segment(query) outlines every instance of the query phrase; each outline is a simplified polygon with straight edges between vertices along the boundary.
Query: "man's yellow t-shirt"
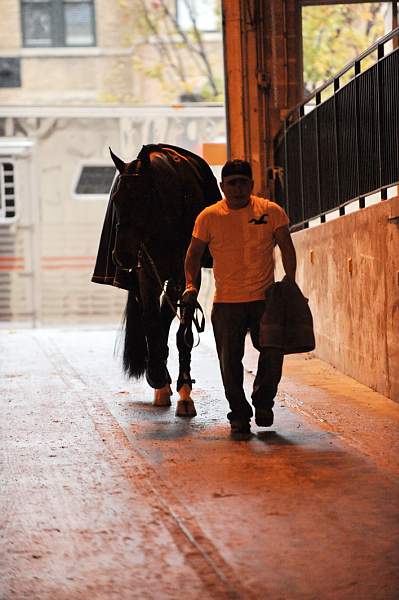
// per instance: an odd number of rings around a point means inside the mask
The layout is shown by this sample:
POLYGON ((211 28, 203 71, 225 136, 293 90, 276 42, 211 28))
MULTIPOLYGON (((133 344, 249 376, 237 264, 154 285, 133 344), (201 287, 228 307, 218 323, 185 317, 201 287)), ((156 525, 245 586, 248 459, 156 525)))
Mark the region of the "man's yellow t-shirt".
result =
POLYGON ((271 201, 252 195, 249 204, 240 209, 229 209, 225 198, 203 210, 198 216, 194 225, 193 236, 208 244, 214 262, 215 292, 214 302, 245 302, 265 299, 265 291, 274 281, 274 231, 280 227, 286 226, 289 221, 286 213, 279 205, 271 201))

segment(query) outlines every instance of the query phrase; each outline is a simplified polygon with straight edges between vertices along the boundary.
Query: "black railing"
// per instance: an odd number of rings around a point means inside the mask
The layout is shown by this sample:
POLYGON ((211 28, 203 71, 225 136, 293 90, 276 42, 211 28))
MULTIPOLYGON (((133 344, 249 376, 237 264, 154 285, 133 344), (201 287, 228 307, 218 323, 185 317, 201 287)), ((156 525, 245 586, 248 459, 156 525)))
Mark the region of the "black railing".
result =
POLYGON ((323 223, 328 213, 339 209, 340 214, 345 214, 345 205, 358 199, 360 208, 365 207, 364 197, 380 191, 382 199, 386 198, 386 189, 399 183, 399 48, 386 52, 386 43, 399 39, 399 27, 382 38, 309 96, 305 101, 290 111, 275 141, 275 172, 279 174, 275 181, 275 198, 287 211, 293 228, 307 227, 310 220, 319 217, 323 223), (362 61, 374 52, 377 52, 377 61, 370 67, 362 72, 362 61), (348 77, 353 68, 353 77, 346 85, 341 85, 344 76, 348 77), (329 89, 333 94, 323 101, 322 97, 329 89))

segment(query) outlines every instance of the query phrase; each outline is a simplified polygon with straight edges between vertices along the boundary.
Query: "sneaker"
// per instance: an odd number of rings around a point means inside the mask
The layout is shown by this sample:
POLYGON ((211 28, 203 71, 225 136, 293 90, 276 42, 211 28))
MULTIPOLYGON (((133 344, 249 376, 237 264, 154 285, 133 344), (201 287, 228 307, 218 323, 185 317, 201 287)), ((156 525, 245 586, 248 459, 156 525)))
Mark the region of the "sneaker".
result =
POLYGON ((255 424, 261 427, 269 427, 273 424, 274 418, 274 414, 272 409, 270 408, 257 408, 259 409, 255 409, 255 424))
POLYGON ((230 422, 231 429, 231 433, 235 435, 236 434, 240 435, 242 434, 246 435, 251 433, 250 424, 251 423, 247 420, 234 420, 230 422))

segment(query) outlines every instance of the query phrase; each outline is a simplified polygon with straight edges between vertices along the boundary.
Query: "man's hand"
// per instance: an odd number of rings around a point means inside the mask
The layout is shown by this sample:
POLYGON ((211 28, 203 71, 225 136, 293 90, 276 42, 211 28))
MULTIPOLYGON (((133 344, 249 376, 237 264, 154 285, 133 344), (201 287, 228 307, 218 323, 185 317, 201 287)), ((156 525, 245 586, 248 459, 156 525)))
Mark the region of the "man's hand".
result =
POLYGON ((289 226, 283 226, 275 230, 274 235, 281 252, 282 261, 286 276, 295 281, 296 265, 296 253, 288 227, 289 226))
POLYGON ((187 286, 182 295, 182 302, 186 304, 193 305, 196 303, 197 298, 198 294, 198 290, 193 286, 187 286))

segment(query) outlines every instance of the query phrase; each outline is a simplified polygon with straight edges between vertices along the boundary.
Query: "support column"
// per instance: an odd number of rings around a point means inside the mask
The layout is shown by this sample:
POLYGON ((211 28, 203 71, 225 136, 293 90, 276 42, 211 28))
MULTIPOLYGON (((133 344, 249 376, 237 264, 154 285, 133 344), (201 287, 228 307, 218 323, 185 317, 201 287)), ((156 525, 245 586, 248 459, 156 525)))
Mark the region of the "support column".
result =
POLYGON ((280 127, 286 112, 302 99, 302 79, 301 18, 299 4, 296 0, 222 0, 224 36, 227 126, 228 132, 228 151, 230 157, 245 158, 252 163, 255 182, 255 193, 271 196, 268 184, 268 169, 273 166, 273 139, 280 127))

